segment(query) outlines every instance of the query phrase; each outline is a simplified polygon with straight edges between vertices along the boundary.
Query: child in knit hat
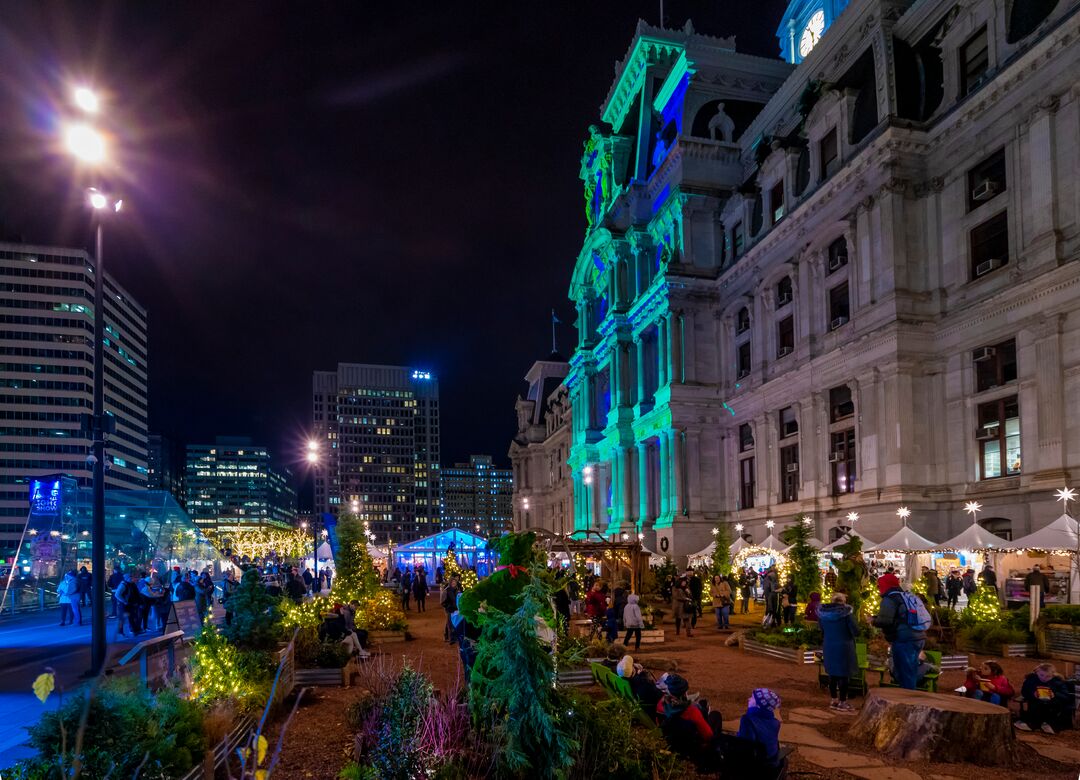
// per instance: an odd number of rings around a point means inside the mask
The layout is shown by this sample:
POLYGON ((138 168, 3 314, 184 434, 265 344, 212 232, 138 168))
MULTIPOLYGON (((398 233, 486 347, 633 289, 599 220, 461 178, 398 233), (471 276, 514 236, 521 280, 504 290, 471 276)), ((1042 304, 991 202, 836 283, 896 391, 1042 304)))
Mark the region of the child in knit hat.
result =
POLYGON ((769 763, 778 767, 780 762, 779 749, 779 733, 782 720, 780 713, 781 700, 778 694, 768 688, 756 688, 748 700, 748 711, 741 717, 738 737, 758 742, 764 746, 769 763))

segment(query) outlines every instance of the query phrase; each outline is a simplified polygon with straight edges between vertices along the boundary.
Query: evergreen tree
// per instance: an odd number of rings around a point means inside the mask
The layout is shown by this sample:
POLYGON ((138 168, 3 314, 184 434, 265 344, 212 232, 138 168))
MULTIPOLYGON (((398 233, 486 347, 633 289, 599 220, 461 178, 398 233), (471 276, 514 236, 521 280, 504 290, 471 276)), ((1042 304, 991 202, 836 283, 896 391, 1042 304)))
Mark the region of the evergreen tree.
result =
POLYGON ((871 590, 874 595, 878 593, 871 582, 865 562, 862 556, 862 540, 856 536, 852 536, 847 542, 835 548, 843 557, 837 567, 837 578, 835 592, 844 593, 855 614, 862 616, 860 610, 864 601, 871 596, 871 590))
POLYGON ((274 647, 277 640, 280 616, 278 599, 271 595, 263 584, 258 569, 252 568, 244 572, 239 586, 229 601, 229 608, 232 614, 231 623, 223 628, 223 634, 233 645, 246 650, 266 650, 274 647))
POLYGON ((966 625, 997 623, 1002 621, 1002 610, 997 590, 984 584, 979 586, 969 599, 967 606, 961 611, 961 622, 966 625))
POLYGON ((335 561, 337 569, 333 587, 335 596, 339 601, 362 600, 375 596, 380 587, 380 579, 367 548, 367 537, 359 517, 354 514, 344 514, 338 518, 337 530, 338 542, 338 549, 335 561))
POLYGON ((529 570, 529 582, 520 596, 520 607, 507 614, 488 605, 483 617, 482 635, 477 645, 478 654, 471 678, 470 701, 474 719, 495 743, 502 776, 514 778, 564 778, 574 759, 576 745, 571 737, 572 727, 565 712, 568 706, 563 693, 554 686, 554 657, 539 635, 540 620, 552 596, 538 572, 529 570))
POLYGON ((444 559, 444 580, 448 580, 452 576, 457 577, 462 591, 466 591, 476 586, 478 582, 478 578, 475 572, 460 565, 457 560, 455 550, 448 550, 444 559))
POLYGON ((822 577, 819 565, 819 552, 808 542, 812 537, 812 525, 808 518, 801 515, 796 518, 795 524, 785 529, 781 535, 782 540, 793 547, 787 553, 791 566, 791 575, 795 583, 799 602, 805 607, 810 593, 822 590, 822 577))
POLYGON ((711 575, 720 575, 726 578, 730 575, 732 568, 730 549, 732 542, 729 524, 721 521, 714 529, 714 536, 715 548, 712 554, 710 570, 711 575))

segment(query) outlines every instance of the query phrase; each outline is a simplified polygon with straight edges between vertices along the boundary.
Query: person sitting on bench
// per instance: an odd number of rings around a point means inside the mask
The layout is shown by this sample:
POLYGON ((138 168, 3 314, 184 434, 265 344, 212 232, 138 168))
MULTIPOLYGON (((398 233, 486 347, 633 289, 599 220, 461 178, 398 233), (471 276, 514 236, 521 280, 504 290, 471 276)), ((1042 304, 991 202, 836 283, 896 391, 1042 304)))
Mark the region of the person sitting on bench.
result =
POLYGON ((1074 695, 1051 663, 1041 663, 1026 677, 1022 685, 1021 693, 1025 706, 1018 721, 1014 724, 1017 729, 1025 731, 1040 729, 1048 734, 1054 734, 1055 730, 1068 727, 1074 702, 1074 695))
POLYGON ((642 710, 651 719, 655 721, 658 707, 662 694, 655 681, 642 665, 635 663, 631 655, 625 655, 620 661, 616 669, 617 675, 627 681, 633 694, 638 701, 642 710))
POLYGON ((663 679, 664 694, 655 709, 664 735, 673 751, 693 760, 701 765, 710 764, 710 756, 717 756, 713 743, 722 730, 722 715, 717 711, 709 712, 707 703, 702 700, 692 702, 687 693, 689 685, 684 677, 669 672, 663 679))
POLYGON ((780 757, 779 733, 782 722, 780 710, 781 700, 778 694, 768 688, 756 688, 748 699, 748 710, 741 718, 737 737, 760 743, 765 749, 765 757, 771 766, 782 768, 788 759, 780 757))
POLYGON ((351 655, 361 658, 367 658, 370 654, 363 649, 359 638, 355 632, 349 630, 342 612, 342 605, 337 604, 333 610, 324 614, 322 622, 317 631, 320 641, 331 641, 340 642, 350 649, 351 655))

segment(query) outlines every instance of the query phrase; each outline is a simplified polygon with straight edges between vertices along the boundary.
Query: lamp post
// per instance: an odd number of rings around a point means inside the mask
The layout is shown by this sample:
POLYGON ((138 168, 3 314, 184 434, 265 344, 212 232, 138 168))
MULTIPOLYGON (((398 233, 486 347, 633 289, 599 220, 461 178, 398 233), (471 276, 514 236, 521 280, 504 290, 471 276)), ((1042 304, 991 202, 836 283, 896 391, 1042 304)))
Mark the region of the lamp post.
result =
MULTIPOLYGON (((319 544, 318 521, 319 512, 317 506, 312 515, 312 520, 311 527, 313 538, 313 570, 314 583, 318 583, 318 548, 319 544)), ((309 439, 307 443, 306 459, 312 469, 314 475, 315 470, 320 460, 319 444, 317 440, 313 439, 309 439)))
MULTIPOLYGON (((104 337, 105 333, 103 228, 104 216, 110 211, 120 213, 122 201, 111 199, 100 189, 91 189, 88 194, 88 201, 95 217, 94 307, 93 330, 94 341, 91 432, 92 438, 91 458, 93 473, 91 555, 92 577, 92 608, 91 675, 100 674, 104 668, 107 651, 105 600, 105 511, 104 490, 105 468, 105 439, 112 426, 104 407, 104 337)), ((96 169, 106 158, 107 147, 105 136, 87 120, 98 113, 100 104, 96 94, 86 87, 78 87, 71 96, 82 117, 64 128, 64 143, 69 153, 80 163, 96 169)))

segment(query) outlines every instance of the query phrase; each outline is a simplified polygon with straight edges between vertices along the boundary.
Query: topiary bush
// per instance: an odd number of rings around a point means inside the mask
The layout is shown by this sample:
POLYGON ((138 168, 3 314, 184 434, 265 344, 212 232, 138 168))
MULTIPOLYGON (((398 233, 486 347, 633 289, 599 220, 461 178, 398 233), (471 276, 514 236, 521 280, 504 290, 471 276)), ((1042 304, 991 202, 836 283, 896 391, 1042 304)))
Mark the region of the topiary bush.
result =
POLYGON ((421 723, 435 689, 429 679, 407 665, 402 670, 393 688, 383 704, 380 717, 380 726, 369 761, 381 780, 411 780, 425 775, 425 757, 419 749, 421 723))

